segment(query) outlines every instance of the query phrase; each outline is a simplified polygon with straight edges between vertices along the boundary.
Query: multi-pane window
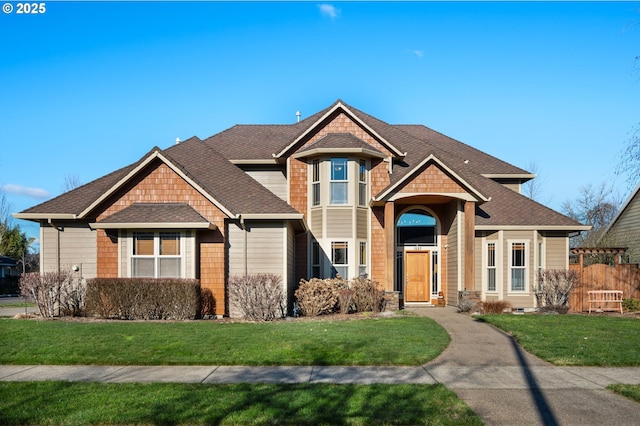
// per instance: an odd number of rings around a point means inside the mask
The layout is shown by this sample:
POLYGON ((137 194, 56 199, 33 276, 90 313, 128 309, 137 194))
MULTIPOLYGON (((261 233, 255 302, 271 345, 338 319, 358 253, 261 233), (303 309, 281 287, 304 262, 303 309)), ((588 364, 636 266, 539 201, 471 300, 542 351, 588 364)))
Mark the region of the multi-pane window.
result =
POLYGON ((320 205, 320 164, 319 160, 314 160, 312 163, 312 206, 316 206, 320 205))
POLYGON ((345 158, 332 158, 330 162, 331 166, 330 195, 330 203, 334 205, 348 204, 348 160, 345 158))
POLYGON ((359 276, 366 276, 367 274, 367 243, 365 242, 360 242, 359 245, 359 276))
POLYGON ((133 238, 131 264, 131 277, 138 277, 163 278, 177 278, 181 277, 181 265, 182 261, 180 243, 180 233, 176 232, 133 232, 133 238))
POLYGON ((317 278, 322 278, 321 273, 321 248, 319 242, 313 242, 312 247, 312 277, 317 278))
POLYGON ((487 251, 487 267, 486 271, 487 287, 487 291, 491 292, 495 292, 497 290, 496 285, 496 243, 489 243, 486 245, 487 251))
POLYGON ((332 256, 332 260, 334 276, 338 274, 344 279, 348 279, 348 242, 332 242, 331 248, 332 256))
POLYGON ((359 160, 359 179, 358 206, 367 206, 367 175, 366 160, 359 160))
POLYGON ((526 290, 526 243, 522 242, 512 242, 511 245, 510 267, 511 279, 511 286, 510 290, 516 292, 522 292, 526 290))

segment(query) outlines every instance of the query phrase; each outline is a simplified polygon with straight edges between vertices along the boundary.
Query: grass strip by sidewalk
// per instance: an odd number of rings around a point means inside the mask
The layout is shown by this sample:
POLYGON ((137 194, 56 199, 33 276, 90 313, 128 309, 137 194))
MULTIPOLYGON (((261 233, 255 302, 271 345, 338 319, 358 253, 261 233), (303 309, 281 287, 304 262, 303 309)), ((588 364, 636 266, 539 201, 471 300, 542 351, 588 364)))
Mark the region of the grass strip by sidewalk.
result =
POLYGON ((545 360, 559 366, 640 366, 640 320, 633 318, 627 318, 603 316, 569 315, 484 315, 479 319, 499 327, 514 336, 524 349, 545 360))
POLYGON ((281 321, 266 323, 231 323, 212 321, 166 322, 86 322, 64 321, 0 320, 0 364, 101 365, 249 365, 257 366, 280 365, 421 365, 435 358, 447 345, 450 339, 445 330, 429 318, 402 316, 387 318, 374 318, 340 321, 281 321))
POLYGON ((452 392, 441 385, 410 385, 258 384, 208 385, 200 384, 117 384, 51 382, 0 382, 0 424, 7 425, 29 424, 34 425, 47 424, 83 425, 92 424, 156 424, 179 425, 183 424, 250 425, 280 424, 289 425, 380 425, 384 424, 439 425, 482 425, 481 420, 452 392))
POLYGON ((640 403, 640 385, 616 384, 614 385, 610 385, 606 388, 611 390, 636 402, 640 403))

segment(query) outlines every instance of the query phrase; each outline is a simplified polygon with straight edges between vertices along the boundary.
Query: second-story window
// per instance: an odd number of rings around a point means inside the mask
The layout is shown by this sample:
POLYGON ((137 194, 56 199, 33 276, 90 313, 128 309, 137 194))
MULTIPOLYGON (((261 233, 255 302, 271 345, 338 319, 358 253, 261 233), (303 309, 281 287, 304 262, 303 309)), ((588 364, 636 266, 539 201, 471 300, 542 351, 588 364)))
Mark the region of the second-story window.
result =
POLYGON ((331 170, 330 193, 330 200, 331 204, 335 205, 348 204, 348 160, 345 158, 331 158, 331 170))
POLYGON ((314 160, 312 163, 312 206, 316 206, 320 205, 320 165, 319 160, 314 160))
POLYGON ((367 206, 367 175, 366 160, 359 160, 359 182, 358 205, 360 206, 367 206))

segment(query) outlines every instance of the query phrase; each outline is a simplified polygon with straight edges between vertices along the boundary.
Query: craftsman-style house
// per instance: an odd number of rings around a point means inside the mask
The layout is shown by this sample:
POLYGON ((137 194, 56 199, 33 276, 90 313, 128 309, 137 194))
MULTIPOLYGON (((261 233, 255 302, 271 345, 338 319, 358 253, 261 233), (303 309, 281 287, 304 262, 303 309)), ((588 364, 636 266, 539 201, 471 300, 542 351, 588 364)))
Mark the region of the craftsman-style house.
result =
POLYGON ((213 290, 218 314, 229 315, 228 286, 230 275, 260 272, 276 273, 282 276, 290 303, 300 278, 340 276, 350 278, 366 275, 388 291, 397 293, 402 304, 456 304, 465 289, 485 300, 506 300, 518 308, 535 308, 536 270, 568 268, 569 234, 588 228, 520 194, 521 185, 536 176, 421 125, 391 125, 339 101, 294 125, 238 125, 203 140, 194 137, 166 149, 154 148, 138 161, 58 197, 14 215, 18 218, 36 221, 41 225, 41 270, 46 271, 75 265, 81 277, 179 277, 200 279, 202 286, 213 290))

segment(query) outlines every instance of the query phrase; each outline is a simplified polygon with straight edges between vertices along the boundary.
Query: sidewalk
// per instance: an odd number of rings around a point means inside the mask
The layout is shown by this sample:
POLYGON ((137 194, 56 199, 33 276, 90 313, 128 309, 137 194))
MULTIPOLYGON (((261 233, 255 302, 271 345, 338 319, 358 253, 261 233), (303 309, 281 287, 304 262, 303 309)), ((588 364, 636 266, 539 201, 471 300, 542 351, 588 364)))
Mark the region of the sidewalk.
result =
POLYGON ((413 310, 419 314, 433 318, 448 331, 452 339, 451 344, 437 359, 423 366, 415 367, 326 367, 318 366, 286 367, 190 366, 22 366, 0 365, 0 381, 36 381, 40 380, 95 381, 106 383, 147 382, 206 383, 212 384, 244 382, 249 383, 297 383, 390 384, 407 383, 428 384, 441 383, 454 392, 489 425, 593 425, 597 424, 636 425, 640 423, 640 405, 605 389, 610 383, 640 384, 640 368, 557 367, 543 361, 524 351, 511 337, 489 325, 457 312, 454 308, 425 308, 413 310))

